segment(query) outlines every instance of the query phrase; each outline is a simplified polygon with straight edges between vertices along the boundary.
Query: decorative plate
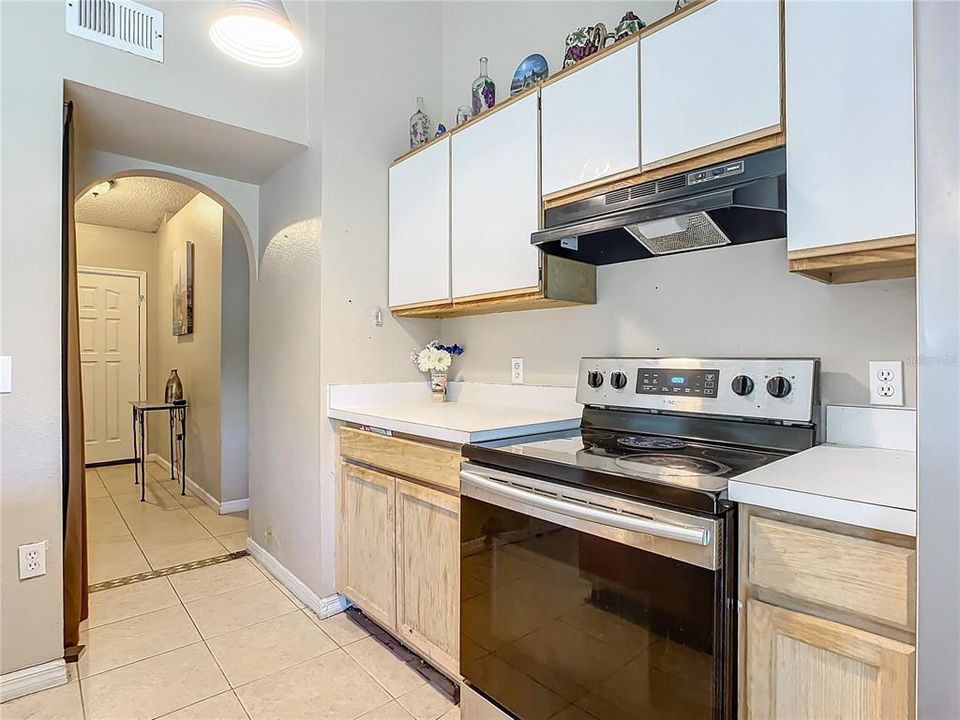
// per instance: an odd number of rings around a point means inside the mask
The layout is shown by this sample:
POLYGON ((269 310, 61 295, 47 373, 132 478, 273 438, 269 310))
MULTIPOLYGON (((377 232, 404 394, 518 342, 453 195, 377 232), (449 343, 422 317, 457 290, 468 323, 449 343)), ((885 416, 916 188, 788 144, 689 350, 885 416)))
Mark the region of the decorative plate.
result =
POLYGON ((512 96, 528 88, 533 86, 548 76, 548 64, 545 58, 540 54, 531 54, 520 63, 515 72, 511 83, 510 94, 512 96))

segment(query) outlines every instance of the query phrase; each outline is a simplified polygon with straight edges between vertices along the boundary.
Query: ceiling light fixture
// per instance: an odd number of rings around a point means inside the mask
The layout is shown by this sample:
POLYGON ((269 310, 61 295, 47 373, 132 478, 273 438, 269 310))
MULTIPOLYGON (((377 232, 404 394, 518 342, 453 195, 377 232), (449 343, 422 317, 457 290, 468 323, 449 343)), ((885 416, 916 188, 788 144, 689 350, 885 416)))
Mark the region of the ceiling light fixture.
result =
POLYGON ((219 49, 231 57, 245 63, 260 67, 275 68, 293 65, 300 60, 304 51, 280 0, 229 0, 228 7, 218 15, 210 28, 209 34, 212 41, 219 49))
POLYGON ((90 189, 90 194, 95 198, 105 194, 115 187, 116 183, 114 180, 108 180, 96 185, 90 189))

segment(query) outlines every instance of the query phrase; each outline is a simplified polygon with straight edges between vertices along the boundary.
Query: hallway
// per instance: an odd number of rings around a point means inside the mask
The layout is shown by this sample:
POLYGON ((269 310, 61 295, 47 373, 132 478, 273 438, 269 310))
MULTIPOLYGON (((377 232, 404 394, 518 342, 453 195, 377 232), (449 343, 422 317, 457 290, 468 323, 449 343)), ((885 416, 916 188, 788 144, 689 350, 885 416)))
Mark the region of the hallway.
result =
POLYGON ((134 482, 134 466, 130 464, 87 469, 87 486, 89 583, 93 585, 106 581, 225 554, 245 549, 247 530, 246 512, 220 516, 200 499, 190 494, 181 497, 179 482, 170 479, 168 470, 156 463, 146 464, 147 472, 146 498, 144 503, 139 502, 140 488, 134 482))

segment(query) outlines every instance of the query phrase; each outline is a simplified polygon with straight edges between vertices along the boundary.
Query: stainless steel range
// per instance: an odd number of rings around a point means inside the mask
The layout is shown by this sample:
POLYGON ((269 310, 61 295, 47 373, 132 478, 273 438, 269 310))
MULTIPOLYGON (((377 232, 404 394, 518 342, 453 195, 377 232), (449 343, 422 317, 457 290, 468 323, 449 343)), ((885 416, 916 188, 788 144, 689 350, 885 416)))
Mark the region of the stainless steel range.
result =
POLYGON ((813 359, 586 358, 581 361, 576 398, 584 405, 580 429, 464 446, 461 476, 461 672, 468 687, 512 716, 525 720, 558 716, 614 720, 625 718, 733 718, 736 702, 736 516, 726 494, 727 479, 816 444, 819 412, 819 360, 813 359))

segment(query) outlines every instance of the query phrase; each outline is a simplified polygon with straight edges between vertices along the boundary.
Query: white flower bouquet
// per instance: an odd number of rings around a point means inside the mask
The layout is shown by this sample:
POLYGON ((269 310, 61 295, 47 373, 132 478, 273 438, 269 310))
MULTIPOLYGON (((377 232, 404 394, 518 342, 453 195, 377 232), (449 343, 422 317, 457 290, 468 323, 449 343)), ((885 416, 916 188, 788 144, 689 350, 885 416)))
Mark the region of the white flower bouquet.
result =
POLYGON ((451 365, 453 357, 461 355, 464 351, 462 347, 456 344, 445 346, 438 340, 433 340, 421 349, 414 349, 411 353, 411 360, 421 372, 429 372, 431 376, 431 384, 434 402, 444 402, 446 397, 447 373, 451 365))

